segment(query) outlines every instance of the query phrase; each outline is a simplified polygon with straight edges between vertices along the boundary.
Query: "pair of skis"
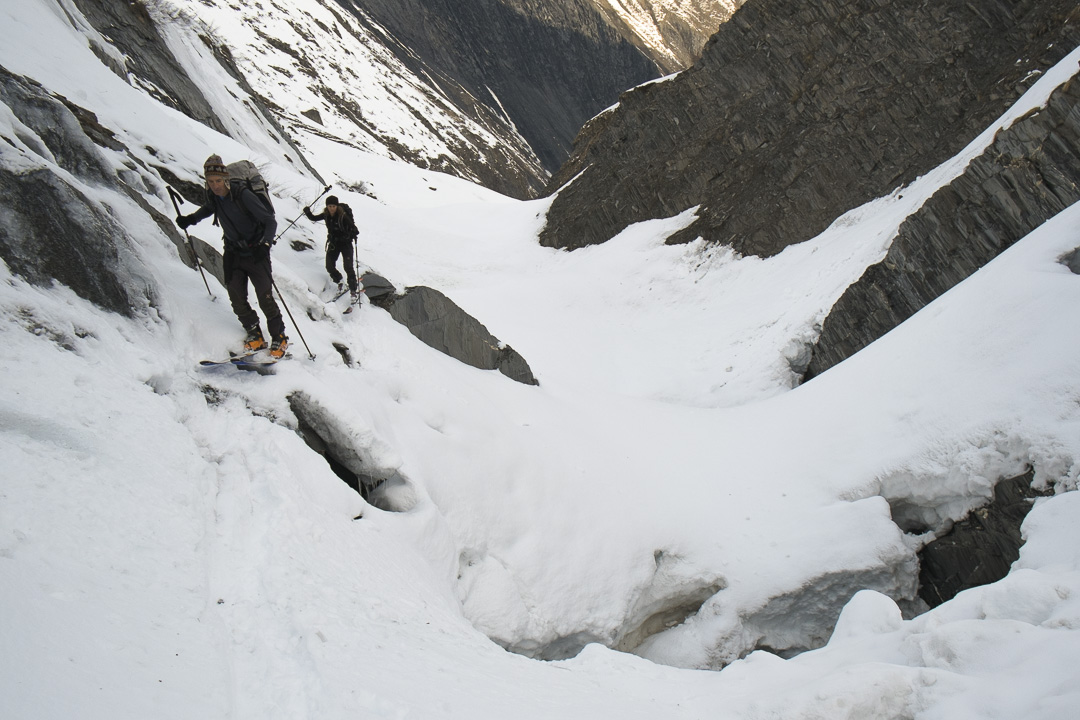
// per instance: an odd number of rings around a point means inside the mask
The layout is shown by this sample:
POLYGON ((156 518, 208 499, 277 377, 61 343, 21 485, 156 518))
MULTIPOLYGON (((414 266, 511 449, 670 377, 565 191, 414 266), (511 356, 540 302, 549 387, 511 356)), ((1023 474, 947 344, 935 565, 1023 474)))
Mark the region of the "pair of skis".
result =
MULTIPOLYGON (((231 353, 229 358, 220 360, 207 359, 199 361, 199 366, 206 367, 225 366, 232 365, 242 369, 251 369, 256 370, 270 368, 281 360, 291 356, 287 354, 281 358, 275 358, 268 355, 266 349, 261 349, 253 352, 231 353)), ((359 290, 355 299, 351 300, 348 308, 344 310, 342 314, 349 314, 360 302, 360 297, 364 290, 359 290)), ((335 302, 350 291, 346 288, 334 296, 329 302, 335 302)))
POLYGON ((271 367, 289 355, 286 355, 281 358, 276 358, 268 355, 264 349, 258 351, 241 353, 233 355, 226 359, 220 360, 200 360, 199 365, 203 367, 225 366, 232 365, 244 369, 255 369, 271 367))
MULTIPOLYGON (((342 314, 350 314, 356 306, 360 304, 361 295, 364 291, 359 289, 355 297, 350 300, 349 306, 344 310, 342 314)), ((333 303, 351 291, 346 288, 335 295, 327 302, 333 303)))

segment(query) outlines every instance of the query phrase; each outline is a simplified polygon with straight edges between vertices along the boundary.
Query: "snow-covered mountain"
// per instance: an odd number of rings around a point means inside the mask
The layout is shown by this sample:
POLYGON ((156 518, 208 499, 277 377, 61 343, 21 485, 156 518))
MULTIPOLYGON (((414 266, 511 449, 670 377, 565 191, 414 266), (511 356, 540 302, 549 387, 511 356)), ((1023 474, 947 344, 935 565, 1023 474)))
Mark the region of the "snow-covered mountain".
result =
POLYGON ((302 145, 308 137, 325 137, 347 146, 456 175, 514 195, 525 196, 547 177, 535 154, 508 119, 447 78, 438 83, 430 77, 439 69, 405 65, 394 51, 393 40, 376 22, 354 7, 351 12, 332 1, 274 0, 266 5, 184 0, 159 7, 176 7, 178 15, 167 27, 207 37, 218 47, 227 47, 256 94, 287 127, 287 132, 302 145))
POLYGON ((71 13, 85 14, 85 29, 91 37, 104 33, 90 44, 110 56, 113 69, 145 87, 160 100, 256 148, 256 138, 241 137, 243 118, 255 112, 274 125, 277 141, 305 145, 312 138, 328 139, 345 146, 451 173, 523 198, 535 193, 547 176, 529 145, 502 114, 470 96, 469 92, 444 76, 434 81, 435 70, 418 63, 408 66, 400 59, 401 51, 387 32, 360 11, 347 11, 334 2, 278 0, 267 5, 180 1, 123 4, 83 0, 77 5, 61 5, 71 13))
MULTIPOLYGON (((231 28, 245 5, 138 3, 162 35, 157 56, 93 25, 86 1, 27 0, 0 6, 0 462, 0 715, 6 718, 758 718, 1071 718, 1080 696, 1080 493, 1080 344, 1073 311, 1080 303, 1080 205, 1068 207, 886 336, 801 387, 793 367, 839 296, 888 251, 903 222, 971 163, 985 138, 904 188, 838 217, 824 232, 763 259, 699 241, 673 246, 664 242, 696 220, 693 212, 631 224, 608 243, 567 253, 537 243, 551 199, 518 201, 426 166, 371 138, 342 142, 345 124, 302 83, 273 88, 288 53, 251 57, 253 27, 231 28), (266 376, 196 364, 235 346, 242 334, 220 287, 188 266, 166 186, 191 187, 209 154, 256 160, 270 183, 279 220, 292 220, 329 183, 358 216, 360 260, 401 287, 423 285, 441 290, 527 358, 540 384, 532 387, 461 363, 419 341, 382 309, 368 305, 348 314, 327 299, 321 227, 300 219, 273 249, 275 283, 291 314, 292 357, 266 376), (991 498, 1000 480, 1029 473, 1041 493, 1023 524, 1024 543, 1008 575, 928 610, 918 599, 918 550, 991 498), (362 497, 340 480, 327 455, 383 482, 362 497), (313 106, 327 129, 295 119, 313 106)), ((1071 51, 986 130, 987 139, 1037 112, 1077 74, 1080 51, 1071 51)), ((387 109, 377 120, 427 154, 454 131, 440 120, 420 129, 390 111, 407 87, 372 83, 368 106, 387 109)), ((298 17, 264 13, 265 48, 318 20, 331 29, 330 5, 297 2, 298 17)), ((220 231, 206 222, 189 229, 204 244, 220 249, 220 231)))

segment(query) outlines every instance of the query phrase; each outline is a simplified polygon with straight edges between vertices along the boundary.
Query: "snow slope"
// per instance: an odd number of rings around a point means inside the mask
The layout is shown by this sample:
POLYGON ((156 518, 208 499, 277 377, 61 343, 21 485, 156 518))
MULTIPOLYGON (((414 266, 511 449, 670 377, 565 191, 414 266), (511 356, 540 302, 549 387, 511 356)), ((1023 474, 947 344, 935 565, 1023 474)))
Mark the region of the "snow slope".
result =
MULTIPOLYGON (((304 149, 309 136, 323 137, 343 146, 448 172, 478 182, 528 175, 541 180, 547 175, 526 142, 508 122, 475 106, 469 114, 451 100, 430 77, 419 76, 407 68, 372 30, 373 20, 366 26, 336 2, 325 0, 268 0, 264 3, 228 3, 215 0, 157 0, 151 5, 175 55, 183 59, 191 77, 205 77, 205 69, 214 65, 197 56, 210 52, 196 36, 209 36, 228 46, 245 78, 304 149), (483 178, 477 173, 486 166, 483 178)), ((214 96, 231 85, 215 77, 213 82, 200 82, 200 88, 214 96)))
MULTIPOLYGON (((362 221, 361 259, 396 282, 440 288, 528 358, 542 385, 533 388, 462 365, 421 344, 382 311, 368 306, 347 316, 318 298, 326 281, 321 256, 278 244, 274 276, 305 337, 272 376, 196 367, 235 344, 241 332, 219 288, 215 302, 150 218, 128 198, 83 186, 129 227, 159 302, 132 321, 101 311, 62 287, 36 288, 0 266, 0 460, 0 716, 15 718, 669 717, 674 718, 1069 718, 1080 698, 1080 554, 1076 527, 1080 445, 1080 341, 1074 329, 1080 282, 1058 259, 1079 245, 1080 208, 1070 208, 876 344, 807 385, 792 389, 790 363, 836 296, 883 252, 895 228, 936 181, 854 211, 815 240, 764 261, 662 242, 687 216, 637 225, 606 245, 569 254, 537 246, 545 201, 515 202, 457 179, 312 137, 305 147, 313 164, 344 189, 364 181, 374 197, 338 189, 362 221), (912 596, 916 538, 905 537, 890 520, 889 501, 909 501, 937 518, 957 517, 989 494, 993 482, 1028 465, 1059 495, 1038 501, 1024 528, 1027 543, 1010 576, 906 621, 893 599, 912 596), (376 509, 347 488, 297 434, 290 398, 318 408, 368 463, 404 479, 388 492, 399 513, 376 509), (651 617, 673 598, 704 604, 686 623, 649 638, 633 655, 592 643, 572 659, 543 663, 502 649, 554 656, 589 641, 632 648, 651 617), (755 648, 826 642, 825 647, 785 660, 755 648), (347 344, 356 363, 348 366, 331 344, 347 344)), ((54 4, 42 0, 3 7, 5 26, 50 33, 49 54, 6 32, 0 63, 88 106, 136 154, 149 145, 174 174, 193 179, 205 155, 249 156, 246 148, 162 107, 102 67, 54 4)), ((59 170, 6 109, 0 115, 0 165, 59 170)), ((265 154, 279 216, 292 219, 322 187, 265 154)), ((302 221, 290 234, 321 244, 322 228, 302 221)), ((204 222, 191 232, 215 244, 218 231, 204 222)), ((148 194, 147 200, 168 214, 168 198, 148 194)), ((1075 56, 1063 62, 1058 82, 1076 68, 1075 56)), ((102 151, 119 168, 122 153, 102 151)))

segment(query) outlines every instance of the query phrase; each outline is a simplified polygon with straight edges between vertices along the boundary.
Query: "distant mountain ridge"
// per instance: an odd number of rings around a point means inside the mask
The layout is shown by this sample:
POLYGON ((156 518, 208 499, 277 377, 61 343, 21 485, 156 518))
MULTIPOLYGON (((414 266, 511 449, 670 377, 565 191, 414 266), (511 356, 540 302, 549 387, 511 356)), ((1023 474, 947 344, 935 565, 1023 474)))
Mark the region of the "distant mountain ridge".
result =
POLYGON ((593 0, 613 26, 632 43, 637 46, 666 73, 676 72, 692 65, 699 57, 706 42, 745 0, 593 0))
POLYGON ((465 5, 447 0, 322 0, 300 4, 290 0, 272 0, 272 11, 258 3, 228 3, 221 0, 113 3, 96 0, 72 0, 99 32, 124 55, 106 58, 120 74, 128 73, 161 101, 225 133, 230 125, 208 99, 215 91, 209 78, 190 78, 169 46, 170 24, 192 26, 229 75, 259 101, 256 106, 282 139, 303 145, 305 135, 321 137, 423 167, 454 174, 517 198, 535 197, 569 155, 574 138, 584 122, 615 101, 621 92, 673 69, 687 66, 734 0, 635 0, 629 4, 599 0, 479 0, 465 5))
POLYGON ((626 89, 658 76, 657 66, 614 30, 591 0, 473 0, 465 4, 454 0, 341 0, 341 5, 359 17, 368 16, 398 42, 394 46, 402 62, 411 67, 435 69, 431 77, 439 86, 456 82, 480 103, 503 113, 504 118, 522 134, 549 173, 558 169, 568 156, 575 136, 584 122, 612 103, 626 89))

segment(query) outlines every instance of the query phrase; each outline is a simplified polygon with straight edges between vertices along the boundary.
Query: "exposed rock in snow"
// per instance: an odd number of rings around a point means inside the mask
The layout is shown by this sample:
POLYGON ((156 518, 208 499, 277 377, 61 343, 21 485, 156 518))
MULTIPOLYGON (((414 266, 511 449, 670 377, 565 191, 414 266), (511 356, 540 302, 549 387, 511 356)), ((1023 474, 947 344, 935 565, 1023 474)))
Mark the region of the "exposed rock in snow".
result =
POLYGON ((0 256, 12 271, 45 288, 57 281, 99 306, 127 315, 147 305, 149 288, 133 258, 134 249, 127 231, 104 203, 89 195, 84 183, 119 190, 121 183, 104 156, 84 132, 78 119, 62 101, 34 82, 0 69, 0 100, 17 118, 16 135, 0 143, 0 234, 0 256))
POLYGON ((902 225, 884 260, 868 268, 863 276, 845 291, 826 318, 806 375, 807 379, 819 375, 888 332, 1059 212, 1080 199, 1080 82, 1075 77, 1053 92, 1045 108, 1034 110, 997 134, 992 146, 970 163, 961 176, 939 191, 902 225))
POLYGON ((430 346, 471 366, 487 370, 496 369, 508 377, 522 383, 532 385, 537 383, 527 362, 512 348, 503 344, 473 317, 466 313, 442 293, 431 287, 409 287, 402 296, 397 296, 385 304, 394 319, 406 326, 417 337, 430 346))
POLYGON ((920 552, 919 597, 931 607, 935 607, 951 599, 964 590, 995 582, 1005 577, 1013 563, 1019 558, 1022 543, 1021 526, 1032 506, 1035 497, 1050 494, 1032 490, 1034 470, 995 484, 993 499, 989 504, 974 511, 938 539, 926 545, 920 552))
POLYGON ((140 2, 117 3, 106 0, 76 0, 76 4, 83 12, 90 23, 102 33, 102 40, 91 45, 95 48, 102 48, 98 55, 110 52, 120 57, 122 63, 112 66, 119 76, 137 83, 161 103, 178 111, 223 133, 227 132, 226 126, 218 117, 215 108, 209 103, 196 82, 177 61, 161 36, 147 5, 140 2))

